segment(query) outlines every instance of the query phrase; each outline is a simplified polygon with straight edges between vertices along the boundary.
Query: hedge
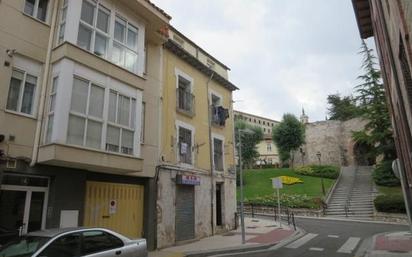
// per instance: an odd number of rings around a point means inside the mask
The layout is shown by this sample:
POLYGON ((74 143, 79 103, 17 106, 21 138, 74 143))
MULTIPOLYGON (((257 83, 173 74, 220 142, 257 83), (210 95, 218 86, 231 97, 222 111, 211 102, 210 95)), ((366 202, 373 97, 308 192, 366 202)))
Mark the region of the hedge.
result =
POLYGON ((335 166, 329 165, 310 165, 306 166, 303 166, 299 167, 294 170, 297 174, 303 175, 316 177, 320 177, 334 179, 338 178, 339 174, 339 168, 335 166))
POLYGON ((403 197, 401 194, 393 194, 389 195, 379 195, 375 198, 374 203, 376 210, 381 211, 379 212, 396 213, 406 213, 405 205, 403 197))
POLYGON ((400 184, 400 182, 398 178, 396 178, 392 170, 392 161, 383 161, 377 165, 373 172, 373 178, 376 184, 382 186, 387 186, 392 187, 401 185, 400 184))

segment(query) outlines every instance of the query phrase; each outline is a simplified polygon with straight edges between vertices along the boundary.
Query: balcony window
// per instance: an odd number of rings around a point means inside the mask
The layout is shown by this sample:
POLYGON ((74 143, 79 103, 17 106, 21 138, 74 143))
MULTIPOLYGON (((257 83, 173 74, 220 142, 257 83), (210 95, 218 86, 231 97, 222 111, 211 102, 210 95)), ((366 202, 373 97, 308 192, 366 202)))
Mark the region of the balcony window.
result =
POLYGON ((222 171, 224 170, 223 163, 223 141, 219 139, 215 138, 213 140, 213 144, 214 168, 215 170, 222 171))
POLYGON ((182 127, 178 127, 178 138, 179 158, 180 162, 188 164, 192 164, 192 131, 189 129, 182 127))
POLYGON ((24 13, 40 20, 44 22, 46 21, 47 16, 48 2, 50 1, 46 0, 26 0, 25 3, 24 9, 24 13))
POLYGON ((222 98, 212 93, 211 94, 211 105, 212 121, 211 119, 212 125, 223 127, 224 125, 225 127, 226 120, 229 116, 229 110, 221 106, 222 104, 222 98))
POLYGON ((65 0, 62 5, 60 17, 59 31, 58 34, 58 44, 62 43, 64 41, 64 37, 66 24, 67 12, 68 6, 68 2, 69 1, 65 0))
POLYGON ((191 85, 190 81, 189 81, 184 78, 180 76, 178 76, 178 81, 177 98, 177 102, 178 110, 187 113, 187 114, 194 115, 194 101, 195 97, 194 96, 191 92, 191 85))
POLYGON ((25 72, 20 70, 14 69, 12 73, 12 77, 11 77, 9 90, 7 102, 6 109, 13 111, 31 115, 33 115, 34 104, 36 88, 37 84, 37 77, 36 77, 25 72))
POLYGON ((51 141, 53 126, 54 120, 54 116, 56 103, 57 91, 58 82, 58 78, 57 76, 53 78, 52 86, 49 99, 48 115, 47 122, 47 127, 46 134, 45 143, 50 143, 51 141))
POLYGON ((114 28, 112 61, 118 65, 124 67, 130 71, 136 72, 137 68, 137 49, 138 29, 132 25, 124 19, 118 16, 116 16, 114 28))
POLYGON ((110 39, 109 30, 110 10, 109 10, 100 4, 86 0, 83 0, 82 5, 81 12, 81 16, 80 20, 78 33, 77 44, 81 47, 101 57, 106 58, 107 56, 109 37, 110 39))

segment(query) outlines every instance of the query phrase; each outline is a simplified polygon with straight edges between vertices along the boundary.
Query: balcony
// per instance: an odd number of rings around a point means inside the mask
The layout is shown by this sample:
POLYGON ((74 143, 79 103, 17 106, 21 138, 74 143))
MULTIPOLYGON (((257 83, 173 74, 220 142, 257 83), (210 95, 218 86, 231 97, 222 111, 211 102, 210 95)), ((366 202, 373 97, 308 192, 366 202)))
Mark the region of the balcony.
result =
POLYGON ((41 146, 39 149, 39 153, 38 162, 42 164, 90 170, 91 171, 116 174, 125 175, 137 172, 142 172, 143 168, 143 161, 142 159, 122 154, 115 154, 92 149, 87 149, 70 145, 58 144, 51 144, 49 145, 41 146))
POLYGON ((181 113, 190 117, 193 117, 195 114, 195 96, 190 92, 182 88, 178 88, 176 92, 177 97, 177 101, 176 105, 177 111, 181 113))
POLYGON ((217 106, 213 105, 209 108, 211 108, 211 122, 213 126, 219 127, 223 127, 226 125, 226 121, 229 116, 229 110, 221 106, 217 106))

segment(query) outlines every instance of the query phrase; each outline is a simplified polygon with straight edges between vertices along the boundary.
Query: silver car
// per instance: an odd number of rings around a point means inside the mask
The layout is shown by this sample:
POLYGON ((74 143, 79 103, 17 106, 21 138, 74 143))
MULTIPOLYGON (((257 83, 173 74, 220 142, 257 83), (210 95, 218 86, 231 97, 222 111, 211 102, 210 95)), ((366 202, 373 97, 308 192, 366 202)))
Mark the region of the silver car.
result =
POLYGON ((132 240, 128 238, 110 230, 101 228, 65 228, 63 229, 55 229, 33 232, 21 237, 17 240, 8 243, 0 248, 0 257, 78 257, 82 256, 95 257, 107 257, 111 256, 118 257, 147 257, 147 248, 145 239, 132 240))

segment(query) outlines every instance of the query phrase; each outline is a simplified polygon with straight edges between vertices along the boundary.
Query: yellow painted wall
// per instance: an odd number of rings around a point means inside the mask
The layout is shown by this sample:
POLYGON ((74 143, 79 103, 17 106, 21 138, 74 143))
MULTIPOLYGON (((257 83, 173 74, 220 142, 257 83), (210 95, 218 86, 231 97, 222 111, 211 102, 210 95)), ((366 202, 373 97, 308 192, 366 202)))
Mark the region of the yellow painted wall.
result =
MULTIPOLYGON (((176 144, 176 120, 189 124, 195 128, 195 135, 194 144, 201 145, 194 155, 194 167, 199 169, 210 170, 209 141, 208 120, 207 85, 208 77, 166 49, 164 51, 164 73, 163 106, 162 145, 161 150, 164 161, 173 164, 178 164, 177 159, 177 154, 178 148, 176 144), (195 96, 195 115, 191 117, 182 114, 176 111, 176 81, 175 68, 176 68, 188 75, 194 80, 193 93, 195 96)), ((230 110, 230 117, 226 120, 226 124, 224 128, 212 127, 212 133, 219 134, 225 137, 225 159, 224 161, 226 170, 233 165, 234 148, 233 147, 233 117, 230 110)), ((219 84, 212 80, 209 84, 209 89, 223 96, 223 107, 231 109, 232 92, 219 84)))
POLYGON ((276 146, 272 140, 266 140, 268 139, 261 141, 257 146, 257 150, 259 153, 259 159, 265 160, 267 161, 270 157, 272 160, 272 164, 278 163, 280 162, 279 159, 278 150, 276 146), (267 144, 271 144, 271 151, 268 151, 267 144))

